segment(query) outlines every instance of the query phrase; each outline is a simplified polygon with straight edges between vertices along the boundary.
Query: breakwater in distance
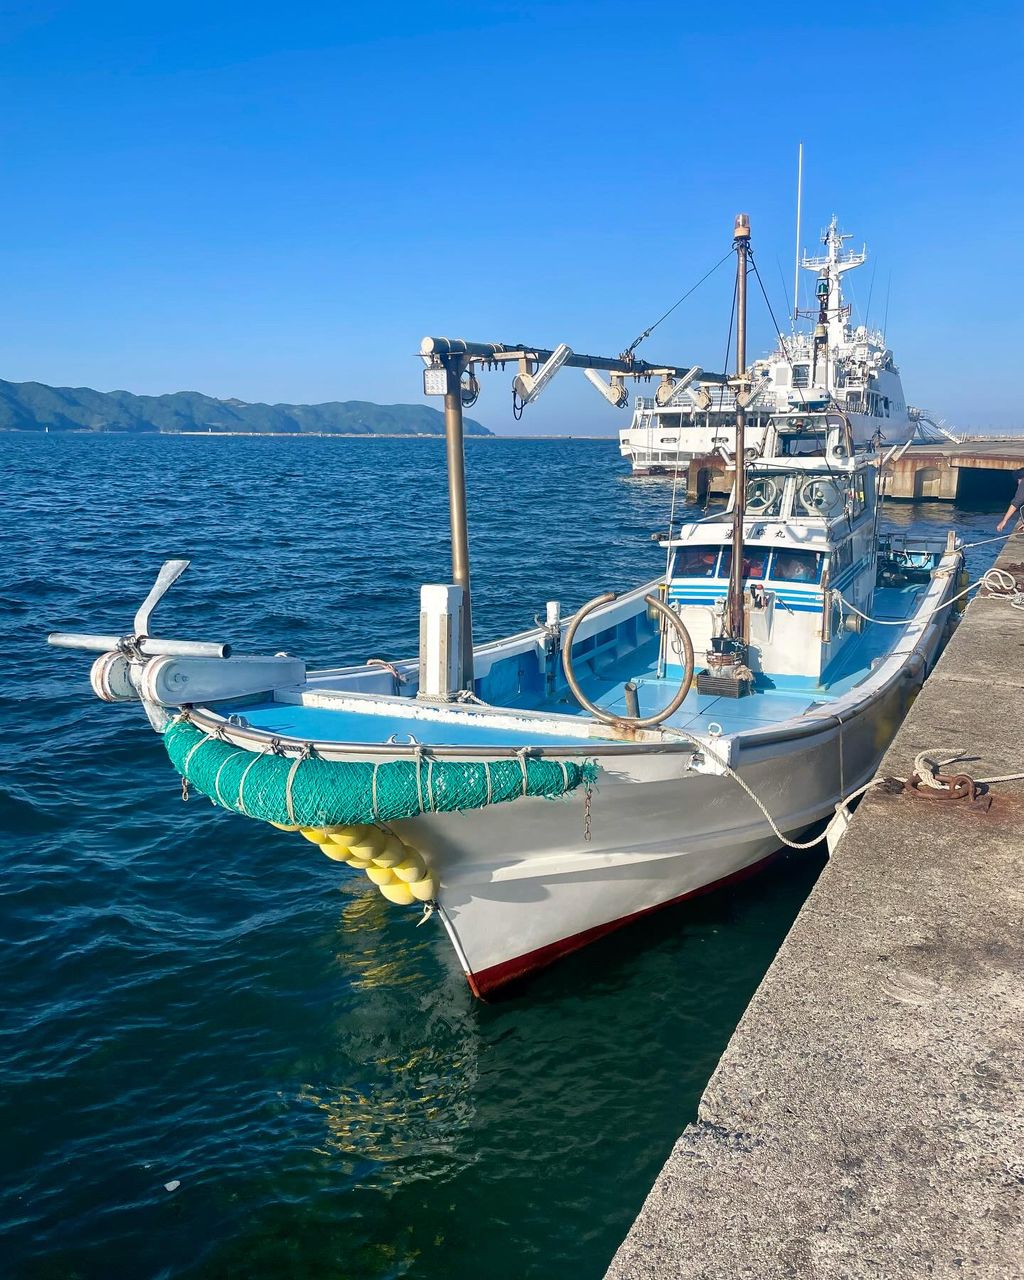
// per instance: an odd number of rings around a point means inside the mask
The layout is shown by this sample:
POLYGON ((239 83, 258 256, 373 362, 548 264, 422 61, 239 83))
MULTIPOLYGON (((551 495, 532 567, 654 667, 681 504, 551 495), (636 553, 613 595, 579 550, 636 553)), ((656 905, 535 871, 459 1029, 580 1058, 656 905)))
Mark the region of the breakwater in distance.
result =
MULTIPOLYGON (((1 682, 2 991, 0 1206, 6 1268, 17 1277, 237 1277, 547 1277, 569 1267, 584 1280, 602 1275, 699 1097, 730 1034, 821 867, 817 858, 792 854, 746 884, 664 912, 553 967, 510 1000, 486 1007, 472 999, 442 931, 383 901, 363 877, 327 861, 308 843, 180 797, 180 784, 138 708, 100 705, 88 690, 88 657, 47 649, 47 629, 125 630, 164 557, 189 556, 194 563, 154 615, 161 633, 231 642, 238 652, 289 650, 316 664, 411 654, 418 640, 418 583, 449 578, 443 441, 8 435, 0 437, 7 491, 0 528, 8 554, 0 571, 0 637, 9 660, 1 682)), ((659 572, 663 553, 649 539, 669 518, 671 480, 631 478, 612 441, 470 441, 467 462, 478 639, 522 629, 554 597, 570 610, 601 590, 625 588, 659 572)), ((887 509, 889 523, 938 533, 954 520, 966 540, 991 536, 994 514, 924 502, 887 509)), ((973 577, 995 557, 990 545, 971 553, 973 577)))

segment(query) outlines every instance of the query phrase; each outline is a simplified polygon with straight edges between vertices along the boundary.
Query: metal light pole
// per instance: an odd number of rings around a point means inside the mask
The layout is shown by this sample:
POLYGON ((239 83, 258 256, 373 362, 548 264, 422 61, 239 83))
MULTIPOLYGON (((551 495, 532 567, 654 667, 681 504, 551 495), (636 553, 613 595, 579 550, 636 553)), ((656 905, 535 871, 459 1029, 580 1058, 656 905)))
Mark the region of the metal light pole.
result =
POLYGON ((742 641, 744 636, 743 577, 743 534, 745 510, 745 410, 747 402, 746 371, 747 265, 750 231, 748 214, 739 214, 736 218, 734 232, 734 245, 737 255, 737 316, 736 379, 735 494, 733 522, 733 547, 729 593, 729 632, 733 639, 742 641))
POLYGON ((452 576, 454 583, 463 588, 462 659, 463 687, 472 691, 474 675, 470 569, 464 458, 464 431, 461 380, 468 362, 465 354, 450 354, 442 357, 447 376, 444 400, 444 413, 450 509, 452 576))

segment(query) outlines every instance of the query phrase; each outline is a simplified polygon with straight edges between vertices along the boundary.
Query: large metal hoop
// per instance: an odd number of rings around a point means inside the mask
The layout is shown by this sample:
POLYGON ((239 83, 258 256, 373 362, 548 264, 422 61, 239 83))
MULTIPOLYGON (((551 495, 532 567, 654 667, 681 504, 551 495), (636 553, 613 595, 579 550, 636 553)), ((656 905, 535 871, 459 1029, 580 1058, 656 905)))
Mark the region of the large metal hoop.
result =
POLYGON ((668 719, 682 704, 690 689, 694 674, 694 651, 688 631, 678 614, 654 595, 645 595, 645 602, 659 614, 676 633, 685 655, 685 669, 680 687, 673 699, 658 713, 642 718, 619 716, 591 702, 581 690, 572 666, 572 644, 579 625, 594 610, 617 599, 617 592, 607 592, 589 601, 577 612, 568 628, 563 645, 562 657, 563 667, 569 688, 580 705, 603 723, 629 729, 653 727, 668 719))

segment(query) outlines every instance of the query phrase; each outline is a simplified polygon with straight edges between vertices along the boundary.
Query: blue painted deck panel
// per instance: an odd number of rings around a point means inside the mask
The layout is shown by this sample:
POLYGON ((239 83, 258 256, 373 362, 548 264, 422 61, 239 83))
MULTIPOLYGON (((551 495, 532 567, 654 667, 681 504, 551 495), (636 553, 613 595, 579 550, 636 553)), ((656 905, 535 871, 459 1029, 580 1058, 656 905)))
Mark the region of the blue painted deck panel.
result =
MULTIPOLYGON (((737 699, 699 694, 693 687, 679 710, 664 725, 704 733, 713 722, 719 724, 726 735, 795 718, 850 691, 870 670, 872 661, 890 652, 901 632, 898 627, 870 626, 847 642, 822 684, 807 677, 761 677, 753 694, 737 699)), ((477 746, 580 745, 589 740, 535 729, 520 733, 480 722, 473 715, 457 723, 356 711, 268 702, 244 708, 244 716, 254 728, 299 739, 370 744, 383 742, 393 733, 401 743, 411 735, 425 745, 477 746)), ((592 657, 584 653, 575 657, 576 676, 589 699, 617 714, 626 715, 625 683, 632 679, 636 684, 641 716, 649 716, 668 704, 678 688, 678 679, 657 677, 657 640, 651 637, 637 646, 600 646, 592 657)), ((587 716, 562 683, 552 701, 537 694, 541 684, 535 663, 531 679, 518 678, 523 690, 504 699, 499 709, 536 711, 575 716, 587 716)), ((873 611, 878 618, 909 619, 924 587, 912 585, 876 591, 873 611)), ((523 654, 511 659, 521 674, 523 654)), ((221 713, 228 714, 235 708, 224 706, 221 713)))

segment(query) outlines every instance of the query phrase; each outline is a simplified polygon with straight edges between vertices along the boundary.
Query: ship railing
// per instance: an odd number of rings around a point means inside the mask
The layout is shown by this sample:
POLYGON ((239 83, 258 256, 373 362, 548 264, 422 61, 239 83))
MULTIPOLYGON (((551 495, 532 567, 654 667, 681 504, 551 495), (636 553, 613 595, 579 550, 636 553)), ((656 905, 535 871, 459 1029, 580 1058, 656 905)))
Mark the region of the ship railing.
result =
POLYGON ((943 537, 894 531, 885 531, 879 535, 879 551, 883 553, 904 552, 937 554, 947 551, 947 537, 943 537))

